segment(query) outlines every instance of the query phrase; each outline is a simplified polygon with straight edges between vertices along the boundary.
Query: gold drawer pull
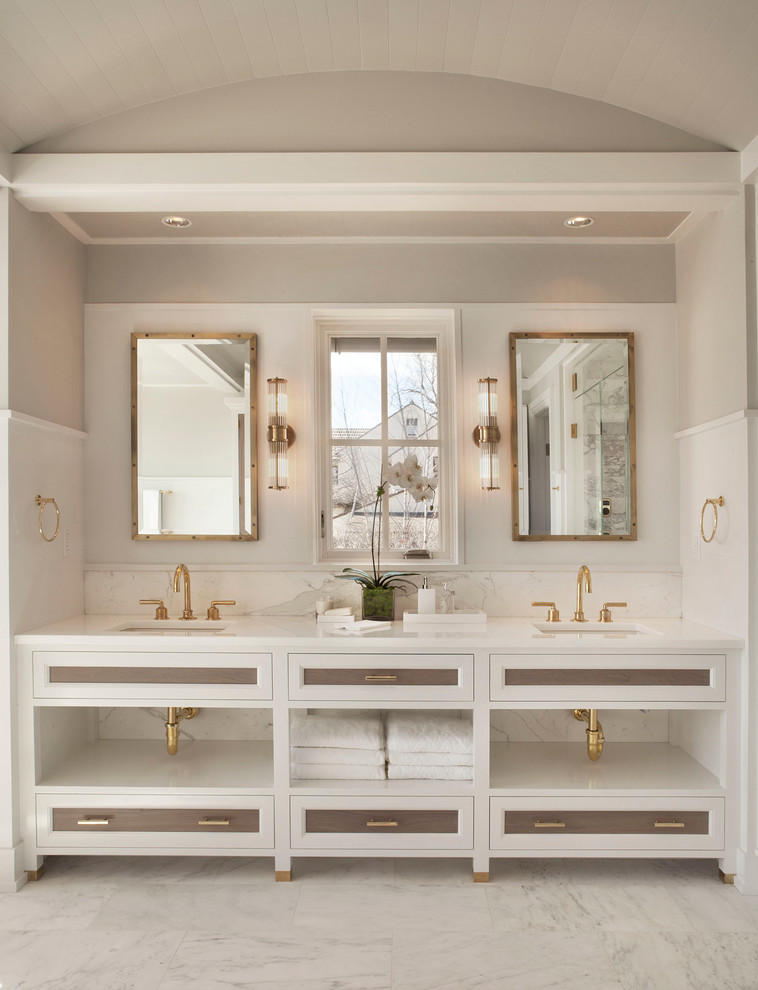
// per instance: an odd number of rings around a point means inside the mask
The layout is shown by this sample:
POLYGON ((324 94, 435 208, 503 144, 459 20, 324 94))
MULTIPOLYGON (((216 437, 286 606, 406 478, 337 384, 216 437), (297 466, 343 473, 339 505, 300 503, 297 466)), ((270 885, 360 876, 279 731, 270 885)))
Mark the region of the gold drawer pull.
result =
POLYGON ((77 820, 77 825, 83 826, 94 825, 104 825, 106 826, 110 824, 109 818, 102 817, 104 818, 89 818, 81 819, 77 820))
POLYGON ((670 822, 660 822, 656 820, 654 824, 655 828, 685 828, 685 823, 681 822, 674 821, 670 822))
POLYGON ((393 674, 366 674, 365 677, 365 681, 393 681, 397 680, 397 675, 393 674))
POLYGON ((565 828, 566 826, 565 822, 560 822, 556 821, 552 822, 543 822, 539 820, 533 823, 533 828, 565 828))
POLYGON ((198 821, 198 826, 226 826, 230 825, 230 819, 216 819, 206 818, 198 821))
POLYGON ((397 827, 399 822, 390 820, 388 821, 379 821, 371 820, 366 823, 366 827, 397 827))

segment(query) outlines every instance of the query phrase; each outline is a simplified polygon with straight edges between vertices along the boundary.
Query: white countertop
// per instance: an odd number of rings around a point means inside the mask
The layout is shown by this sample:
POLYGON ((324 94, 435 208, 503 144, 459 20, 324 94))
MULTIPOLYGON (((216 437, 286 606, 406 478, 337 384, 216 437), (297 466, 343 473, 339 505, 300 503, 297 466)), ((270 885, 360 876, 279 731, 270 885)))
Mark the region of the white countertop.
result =
POLYGON ((16 636, 15 643, 53 649, 74 647, 115 649, 129 651, 175 650, 180 640, 182 650, 231 651, 270 649, 285 647, 301 650, 328 648, 336 651, 375 652, 425 648, 439 651, 444 647, 457 650, 479 648, 541 652, 637 652, 652 653, 686 649, 703 650, 742 649, 744 640, 702 625, 678 619, 624 618, 602 627, 595 620, 584 624, 561 622, 553 630, 542 632, 543 621, 533 618, 488 618, 486 625, 454 625, 441 616, 439 624, 426 628, 405 628, 401 620, 374 623, 376 630, 358 634, 318 624, 314 617, 272 616, 231 616, 212 623, 203 618, 190 622, 154 620, 143 615, 83 615, 34 629, 16 636), (125 631, 123 627, 136 627, 139 631, 125 631))

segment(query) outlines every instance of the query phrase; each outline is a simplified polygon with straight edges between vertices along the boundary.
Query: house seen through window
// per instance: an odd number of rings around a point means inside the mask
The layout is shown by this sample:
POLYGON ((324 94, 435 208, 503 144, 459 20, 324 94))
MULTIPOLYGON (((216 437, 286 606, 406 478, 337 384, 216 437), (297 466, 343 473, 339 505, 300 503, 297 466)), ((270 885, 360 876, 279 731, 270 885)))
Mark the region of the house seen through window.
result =
POLYGON ((440 415, 441 394, 440 341, 438 332, 421 333, 415 324, 408 328, 383 324, 376 327, 344 327, 341 332, 330 332, 323 342, 328 370, 329 449, 323 453, 330 463, 328 509, 322 512, 322 536, 327 556, 364 560, 370 551, 377 489, 383 483, 386 493, 380 504, 383 560, 399 558, 409 549, 448 553, 450 498, 439 469, 446 455, 446 419, 440 415), (389 467, 406 461, 418 465, 419 474, 429 483, 410 491, 391 481, 389 467))

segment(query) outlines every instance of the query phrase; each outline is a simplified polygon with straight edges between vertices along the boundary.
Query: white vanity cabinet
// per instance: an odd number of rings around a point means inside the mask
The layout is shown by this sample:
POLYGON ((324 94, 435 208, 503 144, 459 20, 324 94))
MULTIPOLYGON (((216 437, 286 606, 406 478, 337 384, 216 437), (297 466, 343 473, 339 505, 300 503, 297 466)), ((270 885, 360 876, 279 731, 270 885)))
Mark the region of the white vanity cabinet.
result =
POLYGON ((159 635, 139 639, 107 634, 114 617, 90 618, 19 637, 21 789, 26 863, 33 876, 47 854, 95 853, 271 856, 278 880, 290 879, 292 859, 305 856, 452 856, 471 859, 475 880, 488 879, 490 858, 545 856, 674 856, 718 859, 724 875, 739 869, 740 777, 740 641, 673 620, 660 621, 655 635, 545 636, 526 620, 490 620, 486 628, 452 633, 406 632, 399 623, 373 637, 340 636, 304 619, 278 620, 276 629, 251 619, 234 622, 223 637, 159 635), (290 777, 290 721, 295 713, 355 713, 394 710, 435 712, 473 722, 473 780, 298 780, 290 777), (572 709, 597 709, 606 734, 603 753, 598 761, 588 759, 584 722, 573 720, 572 709), (181 722, 177 755, 168 755, 165 728, 167 706, 197 706, 198 718, 181 722))

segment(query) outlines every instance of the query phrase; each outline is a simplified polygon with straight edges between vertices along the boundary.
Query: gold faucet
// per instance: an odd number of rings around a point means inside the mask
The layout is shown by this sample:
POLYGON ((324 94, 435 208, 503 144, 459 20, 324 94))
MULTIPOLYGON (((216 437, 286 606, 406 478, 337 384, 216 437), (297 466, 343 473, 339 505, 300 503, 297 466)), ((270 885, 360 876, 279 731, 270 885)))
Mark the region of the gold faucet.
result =
POLYGON ((173 580, 173 592, 179 592, 181 585, 182 576, 184 576, 184 608, 181 619, 186 620, 193 620, 197 618, 193 613, 191 606, 191 600, 190 577, 188 568, 183 563, 176 567, 173 580))
POLYGON ((584 622, 588 621, 585 617, 583 609, 583 584, 587 594, 592 592, 591 576, 589 568, 583 564, 579 569, 577 577, 576 609, 572 621, 575 622, 584 622))
POLYGON ((604 737, 601 723, 598 720, 598 714, 596 709, 574 709, 573 714, 576 719, 580 721, 585 721, 589 724, 586 730, 587 740, 587 754, 590 760, 597 761, 602 754, 604 741, 604 737))
POLYGON ((176 755, 178 748, 179 722, 183 719, 189 719, 194 718, 197 714, 199 709, 195 707, 167 707, 167 720, 165 724, 167 736, 167 747, 169 755, 176 755))

